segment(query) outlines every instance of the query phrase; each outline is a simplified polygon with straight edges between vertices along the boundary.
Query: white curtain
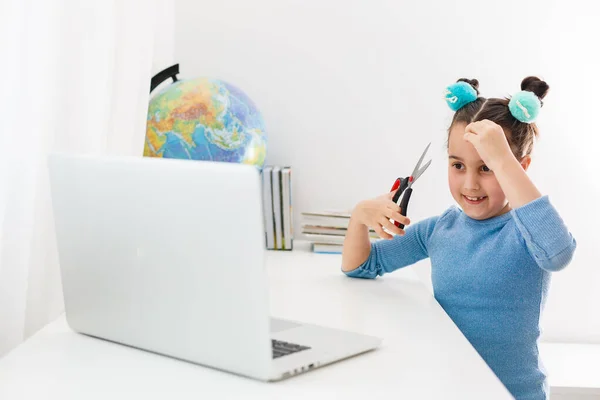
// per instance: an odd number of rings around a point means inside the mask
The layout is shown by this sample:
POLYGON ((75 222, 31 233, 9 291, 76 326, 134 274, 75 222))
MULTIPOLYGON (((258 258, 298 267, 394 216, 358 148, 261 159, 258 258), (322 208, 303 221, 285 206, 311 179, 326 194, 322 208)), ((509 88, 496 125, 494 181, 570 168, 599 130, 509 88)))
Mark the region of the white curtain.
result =
POLYGON ((0 178, 0 357, 61 314, 63 310, 63 298, 54 233, 46 158, 51 150, 84 153, 142 155, 150 80, 153 74, 173 63, 174 0, 3 0, 0 33, 0 178))

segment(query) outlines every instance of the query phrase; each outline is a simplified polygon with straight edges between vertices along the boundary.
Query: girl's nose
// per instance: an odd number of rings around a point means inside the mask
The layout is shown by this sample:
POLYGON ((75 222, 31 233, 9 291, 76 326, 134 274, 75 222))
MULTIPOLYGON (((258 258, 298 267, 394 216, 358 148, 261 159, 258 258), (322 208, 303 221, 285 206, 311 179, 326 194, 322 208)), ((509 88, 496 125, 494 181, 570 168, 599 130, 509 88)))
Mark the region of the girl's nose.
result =
POLYGON ((464 183, 464 189, 468 191, 476 191, 480 189, 480 188, 477 175, 472 173, 467 173, 466 176, 464 183))

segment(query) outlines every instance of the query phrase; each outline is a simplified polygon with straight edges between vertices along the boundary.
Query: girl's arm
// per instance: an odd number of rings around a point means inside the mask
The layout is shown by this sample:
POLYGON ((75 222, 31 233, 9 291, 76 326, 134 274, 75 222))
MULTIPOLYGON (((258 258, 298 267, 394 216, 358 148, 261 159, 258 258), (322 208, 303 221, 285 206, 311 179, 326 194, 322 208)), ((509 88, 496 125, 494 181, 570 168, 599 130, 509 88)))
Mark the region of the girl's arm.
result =
POLYGON ((494 174, 500 185, 508 201, 512 208, 517 208, 529 203, 541 197, 542 195, 530 179, 524 168, 511 153, 504 159, 497 163, 493 170, 494 174))
POLYGON ((344 241, 342 255, 342 272, 348 272, 357 268, 366 261, 369 256, 371 249, 371 242, 369 236, 369 227, 359 222, 355 216, 351 216, 347 232, 344 241))
POLYGON ((512 208, 511 212, 528 250, 540 268, 549 271, 558 271, 564 268, 571 262, 576 246, 576 242, 567 228, 556 209, 551 205, 548 196, 543 196, 535 186, 526 173, 524 168, 511 153, 510 156, 495 165, 494 173, 512 208))
POLYGON ((381 240, 374 243, 368 242, 366 226, 352 225, 353 233, 349 231, 344 244, 342 270, 345 274, 351 277, 372 279, 395 270, 415 263, 428 257, 428 247, 430 238, 437 222, 444 215, 427 218, 407 228, 404 235, 398 235, 388 240, 381 240), (348 268, 349 264, 354 267, 348 268))
POLYGON ((529 253, 534 259, 540 268, 549 271, 558 271, 565 268, 571 261, 575 251, 577 243, 556 210, 551 204, 548 196, 545 195, 520 207, 511 210, 516 226, 522 237, 529 253))
POLYGON ((494 173, 512 208, 511 212, 521 235, 529 252, 540 268, 549 271, 558 271, 565 268, 571 261, 576 247, 576 241, 571 234, 557 211, 550 202, 548 196, 543 196, 535 186, 526 173, 523 167, 511 153, 507 158, 495 164, 494 173))

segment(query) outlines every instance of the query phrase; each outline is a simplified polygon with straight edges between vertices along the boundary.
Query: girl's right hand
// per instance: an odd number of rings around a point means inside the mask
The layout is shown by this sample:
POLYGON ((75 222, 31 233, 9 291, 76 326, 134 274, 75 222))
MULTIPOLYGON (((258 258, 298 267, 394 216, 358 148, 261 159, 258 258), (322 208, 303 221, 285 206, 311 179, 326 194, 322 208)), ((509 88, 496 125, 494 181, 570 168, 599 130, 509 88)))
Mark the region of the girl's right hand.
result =
POLYGON ((409 218, 400 214, 400 207, 392 201, 394 195, 396 191, 393 191, 372 199, 365 200, 358 203, 352 213, 352 217, 358 222, 372 229, 383 239, 391 239, 394 237, 389 232, 399 235, 404 235, 405 231, 401 229, 391 222, 390 218, 407 226, 410 224, 409 218), (383 228, 387 229, 386 233, 383 228))

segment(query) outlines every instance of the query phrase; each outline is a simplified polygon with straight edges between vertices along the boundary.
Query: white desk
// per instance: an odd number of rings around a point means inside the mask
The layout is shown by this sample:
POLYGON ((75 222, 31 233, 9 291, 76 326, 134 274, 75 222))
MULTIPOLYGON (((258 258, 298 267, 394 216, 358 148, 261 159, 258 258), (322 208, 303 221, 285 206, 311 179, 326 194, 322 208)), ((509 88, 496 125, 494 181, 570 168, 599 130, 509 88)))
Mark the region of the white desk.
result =
POLYGON ((351 279, 339 272, 341 256, 309 253, 306 243, 299 242, 293 252, 269 252, 268 267, 273 315, 362 332, 384 337, 382 348, 276 383, 265 383, 74 333, 67 326, 64 317, 60 317, 0 360, 0 399, 203 399, 234 398, 287 399, 291 398, 368 399, 510 399, 510 395, 445 313, 410 268, 373 280, 351 279))

